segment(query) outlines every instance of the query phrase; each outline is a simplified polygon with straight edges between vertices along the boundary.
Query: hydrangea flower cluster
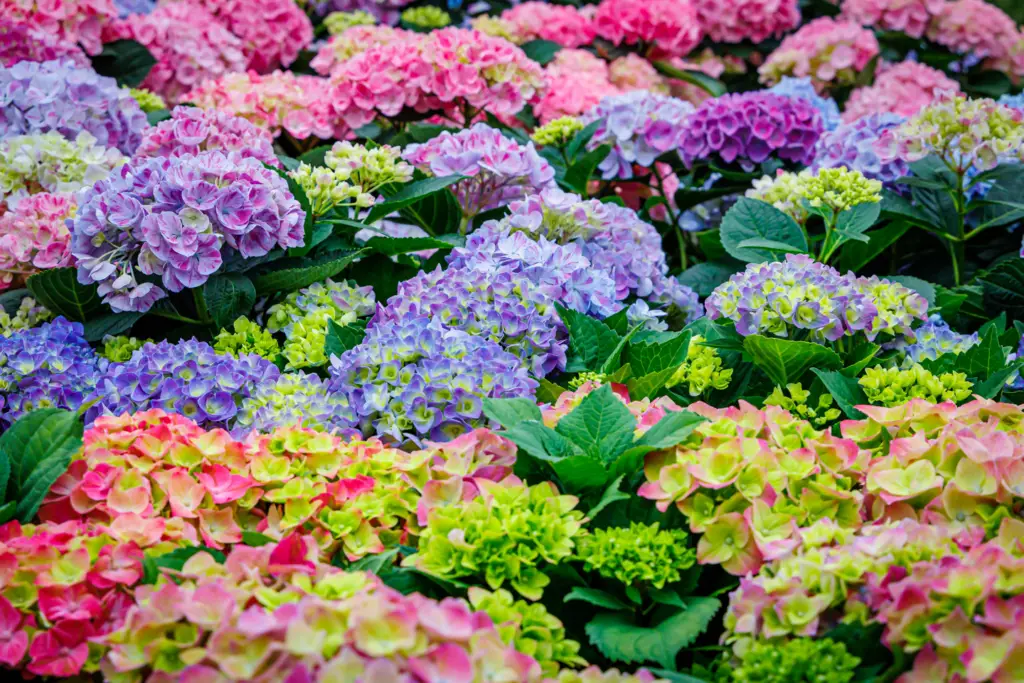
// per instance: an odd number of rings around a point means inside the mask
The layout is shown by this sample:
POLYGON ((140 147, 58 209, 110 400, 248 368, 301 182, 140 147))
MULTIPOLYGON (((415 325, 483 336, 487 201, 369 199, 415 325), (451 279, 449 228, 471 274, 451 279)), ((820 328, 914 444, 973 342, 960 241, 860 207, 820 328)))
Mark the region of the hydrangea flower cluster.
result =
POLYGON ((469 25, 472 29, 488 35, 506 40, 514 44, 519 45, 525 42, 516 32, 515 27, 509 22, 499 17, 482 14, 470 19, 469 25))
POLYGON ((402 29, 384 25, 374 25, 371 21, 370 25, 354 25, 336 33, 318 50, 316 55, 309 64, 318 73, 327 76, 338 66, 347 60, 372 48, 397 42, 418 40, 415 33, 402 29))
POLYGON ((88 57, 77 44, 59 38, 31 24, 5 16, 0 21, 0 66, 9 67, 21 61, 41 62, 53 60, 69 60, 82 67, 88 67, 90 63, 88 57))
POLYGON ((29 25, 41 32, 73 45, 77 43, 90 55, 98 54, 102 49, 101 35, 105 25, 117 16, 117 11, 111 0, 63 0, 59 3, 43 2, 36 0, 0 0, 0 15, 9 20, 29 25))
POLYGON ((689 536, 683 529, 661 530, 658 523, 642 524, 634 522, 627 528, 614 528, 600 529, 578 536, 574 560, 583 562, 585 570, 596 572, 605 578, 617 581, 628 587, 662 589, 666 585, 680 580, 684 572, 696 563, 695 550, 687 547, 689 536))
POLYGON ((886 114, 906 117, 913 116, 944 92, 960 93, 961 89, 958 82, 950 78, 942 71, 914 61, 904 61, 893 65, 880 67, 873 85, 854 89, 843 111, 843 122, 851 123, 871 114, 886 114))
POLYGON ((743 653, 736 667, 730 667, 730 681, 737 683, 792 683, 800 681, 813 681, 817 683, 850 683, 854 678, 860 659, 848 653, 845 645, 827 638, 819 639, 799 638, 778 642, 754 641, 743 653))
POLYGON ((0 215, 0 291, 22 284, 33 273, 41 270, 69 265, 71 261, 70 244, 70 234, 65 222, 75 214, 75 203, 66 195, 42 193, 22 199, 14 210, 0 215))
POLYGON ((262 163, 280 166, 272 146, 272 138, 266 130, 259 128, 247 120, 232 114, 195 107, 177 106, 171 113, 171 117, 148 129, 135 153, 135 159, 154 157, 177 157, 185 155, 195 155, 208 150, 217 150, 227 153, 236 153, 243 158, 252 158, 262 163))
POLYGON ((695 4, 700 25, 705 35, 713 41, 720 43, 738 43, 746 41, 759 44, 769 38, 778 38, 799 26, 801 15, 798 0, 746 0, 742 2, 732 2, 728 0, 703 0, 695 4))
POLYGON ((280 345, 271 333, 245 317, 239 317, 233 323, 231 330, 223 329, 218 333, 214 341, 214 350, 220 354, 229 354, 236 357, 252 354, 257 355, 273 362, 280 354, 280 345))
POLYGON ((83 326, 60 317, 31 329, 16 330, 8 336, 0 336, 0 427, 5 428, 26 413, 37 409, 51 407, 75 411, 81 407, 106 368, 105 362, 99 359, 85 340, 83 326))
POLYGON ((313 41, 313 27, 307 16, 296 3, 277 0, 185 0, 194 2, 208 10, 221 24, 240 40, 247 61, 244 69, 265 73, 294 62, 300 51, 313 41))
POLYGON ((150 14, 133 14, 108 26, 104 32, 104 40, 108 42, 127 39, 134 40, 145 46, 157 61, 140 86, 160 95, 172 105, 181 102, 196 102, 187 93, 197 85, 228 73, 244 71, 247 61, 244 51, 245 45, 205 8, 195 0, 182 0, 173 2, 162 3, 150 14))
MULTIPOLYGON (((608 77, 612 84, 624 92, 636 90, 646 90, 659 94, 670 94, 670 81, 661 75, 653 65, 644 58, 634 53, 629 53, 613 60, 608 66, 608 77)), ((684 97, 686 101, 692 102, 697 101, 689 97, 684 97)))
POLYGON ((578 501, 574 496, 560 495, 552 483, 544 482, 530 486, 508 479, 500 483, 483 480, 479 482, 479 495, 463 503, 433 509, 421 534, 417 553, 406 558, 404 564, 443 578, 479 577, 493 590, 507 584, 528 600, 539 600, 550 579, 540 568, 567 561, 572 557, 575 541, 581 531, 584 514, 574 509, 578 501))
POLYGON ((538 39, 548 40, 570 49, 589 45, 597 35, 592 19, 574 7, 530 0, 517 5, 503 12, 500 19, 508 23, 520 43, 538 39))
POLYGON ((913 343, 902 345, 900 350, 904 357, 904 363, 918 363, 924 360, 935 360, 941 356, 949 353, 959 354, 980 343, 980 338, 977 332, 967 335, 955 332, 949 326, 939 315, 935 314, 915 330, 913 343))
POLYGON ((758 71, 762 83, 773 85, 786 75, 810 78, 820 93, 836 85, 850 85, 855 82, 857 74, 866 68, 869 62, 879 54, 880 47, 874 33, 852 22, 825 17, 820 17, 805 24, 794 33, 784 39, 777 49, 771 53, 758 71))
POLYGON ((563 49, 556 54, 554 59, 544 69, 548 87, 533 105, 534 114, 542 124, 564 116, 580 116, 598 104, 603 98, 619 94, 621 90, 610 80, 611 76, 609 65, 605 61, 589 52, 581 49, 563 49))
POLYGON ((236 357, 218 353, 208 344, 191 339, 173 344, 169 342, 147 343, 126 362, 111 364, 88 399, 96 401, 86 412, 86 422, 90 423, 105 415, 118 415, 157 408, 182 415, 204 426, 223 427, 232 423, 238 413, 240 404, 260 383, 273 383, 280 375, 278 368, 264 358, 253 354, 236 357))
POLYGON ((422 30, 439 29, 451 25, 451 16, 446 12, 438 7, 426 5, 428 6, 413 7, 403 10, 400 16, 401 22, 406 25, 422 30))
POLYGON ((1023 66, 1018 51, 1022 36, 1014 20, 998 7, 983 0, 952 0, 942 3, 933 2, 933 17, 926 34, 930 40, 941 45, 975 63, 984 60, 984 67, 1007 72, 1016 76, 1021 75, 1023 66))
POLYGON ((334 36, 344 33, 348 28, 355 26, 372 26, 376 24, 377 20, 372 14, 363 10, 353 10, 355 11, 343 12, 339 11, 330 13, 323 18, 322 24, 327 31, 329 35, 334 36))
POLYGON ((0 306, 0 337, 9 337, 19 331, 34 328, 53 317, 52 312, 36 302, 33 298, 27 296, 21 299, 17 307, 10 312, 0 306))
POLYGON ((397 294, 378 310, 369 326, 423 316, 441 321, 444 325, 495 342, 516 356, 537 377, 543 377, 557 370, 564 370, 566 361, 566 333, 550 300, 545 297, 539 286, 513 267, 497 265, 490 267, 436 269, 433 273, 422 272, 415 277, 399 284, 397 294))
POLYGON ((754 187, 746 192, 747 196, 767 202, 801 222, 807 219, 807 209, 804 202, 814 207, 829 211, 833 217, 841 212, 863 203, 877 203, 881 201, 882 182, 865 177, 860 171, 850 170, 843 166, 830 168, 822 167, 814 170, 806 169, 798 173, 781 172, 774 178, 767 176, 754 183, 754 187))
POLYGON ((161 96, 146 89, 142 88, 132 88, 129 93, 138 103, 143 112, 149 113, 167 109, 167 103, 161 96))
POLYGON ((868 179, 879 181, 887 188, 894 189, 896 180, 909 174, 909 165, 901 159, 893 159, 887 162, 882 162, 876 150, 875 145, 883 132, 897 128, 905 119, 895 114, 881 113, 867 115, 850 123, 844 123, 834 130, 826 133, 819 140, 812 171, 824 168, 844 167, 860 173, 868 179))
POLYGON ((423 437, 444 441, 483 424, 482 398, 532 397, 537 385, 516 357, 491 340, 446 327, 440 320, 417 317, 378 324, 369 329, 363 343, 330 360, 331 390, 342 394, 355 411, 364 431, 388 437, 398 443, 423 437))
POLYGON ((304 162, 289 174, 303 189, 311 204, 314 215, 322 215, 338 206, 370 207, 376 200, 374 194, 384 185, 405 183, 412 179, 413 167, 401 159, 401 149, 386 145, 378 145, 371 148, 346 142, 337 142, 325 154, 324 167, 312 167, 304 162))
POLYGON ((550 164, 538 154, 532 143, 520 144, 503 135, 500 131, 481 122, 455 133, 446 131, 424 143, 407 145, 403 151, 402 157, 414 166, 437 177, 458 174, 468 177, 451 186, 463 209, 464 216, 469 217, 553 186, 554 171, 550 164))
POLYGON ((125 154, 132 154, 140 142, 142 132, 148 125, 147 119, 127 90, 120 89, 114 79, 97 75, 91 68, 78 67, 72 60, 63 59, 38 63, 25 61, 0 69, 0 138, 54 131, 69 139, 74 139, 83 131, 90 133, 99 146, 117 149, 125 154))
POLYGON ((577 117, 571 116, 562 116, 534 129, 531 134, 531 140, 539 145, 560 148, 567 146, 574 136, 586 127, 583 121, 577 117))
POLYGON ((810 77, 797 78, 789 76, 783 76, 780 81, 767 90, 768 92, 789 97, 801 98, 811 103, 820 112, 825 131, 833 131, 840 123, 841 119, 838 104, 830 97, 823 96, 818 94, 810 77))
POLYGON ((834 341, 842 337, 862 333, 872 341, 882 334, 884 338, 903 336, 913 339, 913 323, 926 317, 927 301, 909 288, 874 277, 868 278, 845 275, 806 256, 789 254, 783 262, 749 264, 744 272, 734 275, 725 283, 714 290, 705 303, 708 317, 712 320, 726 318, 735 322, 737 331, 742 335, 765 334, 783 337, 809 335, 810 339, 834 341))
POLYGON ((697 397, 712 389, 723 390, 727 388, 732 380, 733 372, 732 368, 724 368, 722 359, 715 348, 704 345, 704 337, 695 334, 689 341, 687 357, 674 372, 664 386, 670 388, 684 384, 690 397, 697 397))
POLYGON ((887 407, 896 407, 916 398, 938 403, 949 401, 961 403, 971 396, 973 386, 964 373, 952 372, 935 375, 918 364, 914 364, 906 369, 875 367, 867 368, 858 382, 870 403, 887 407))
POLYGON ((372 287, 357 287, 345 282, 334 282, 328 279, 322 283, 315 283, 304 289, 289 294, 284 301, 271 307, 267 312, 267 329, 271 332, 283 332, 286 339, 282 349, 282 354, 287 363, 286 367, 291 370, 324 365, 328 361, 324 347, 330 320, 340 326, 345 326, 372 315, 375 310, 375 299, 372 287))
POLYGON ((889 31, 899 31, 913 38, 922 38, 932 19, 932 8, 945 4, 945 0, 938 2, 931 0, 844 0, 841 7, 841 15, 843 19, 855 22, 863 26, 889 31))
POLYGON ((604 98, 598 105, 587 112, 582 118, 583 123, 601 121, 588 144, 588 148, 593 149, 602 144, 611 144, 612 150, 599 166, 604 179, 630 179, 634 177, 634 164, 649 169, 660 156, 676 149, 682 137, 687 118, 695 109, 690 103, 671 97, 638 90, 623 94, 604 98))
POLYGON ((102 341, 103 347, 97 351, 98 355, 111 361, 117 363, 123 363, 129 361, 135 352, 143 347, 146 343, 152 343, 152 339, 142 340, 134 337, 105 335, 102 341))
POLYGON ((153 11, 157 3, 157 0, 113 0, 114 4, 118 11, 118 17, 124 18, 134 14, 147 14, 153 11))
POLYGON ((811 401, 811 392, 804 389, 801 383, 789 383, 785 387, 775 386, 771 394, 764 399, 764 406, 777 406, 803 420, 807 420, 815 429, 824 429, 836 421, 842 414, 841 410, 836 407, 833 396, 828 391, 823 391, 812 405, 811 401))
POLYGON ((722 162, 728 164, 736 163, 749 170, 774 155, 782 160, 806 165, 813 161, 815 146, 824 129, 822 118, 815 106, 806 100, 765 92, 752 92, 740 94, 729 94, 703 102, 687 120, 680 143, 680 153, 688 168, 698 161, 722 162))
POLYGON ((617 46, 626 45, 653 58, 683 57, 696 47, 702 37, 702 27, 696 10, 689 0, 604 0, 598 5, 593 17, 594 27, 598 36, 607 40, 617 46))
POLYGON ((335 12, 344 12, 349 13, 364 12, 370 14, 379 24, 395 25, 399 22, 400 16, 399 10, 405 6, 411 4, 411 0, 311 0, 308 4, 313 13, 321 16, 335 12))
POLYGON ((255 386, 248 397, 241 402, 232 432, 240 438, 251 432, 269 432, 281 427, 296 426, 335 433, 356 434, 351 428, 356 424, 354 411, 342 395, 328 392, 325 382, 315 375, 302 372, 283 373, 276 380, 255 386))
POLYGON ((99 295, 116 311, 145 311, 167 293, 159 286, 139 279, 139 274, 160 276, 163 287, 172 292, 200 286, 221 267, 225 255, 236 253, 246 259, 265 255, 276 247, 297 247, 303 244, 303 212, 282 178, 254 159, 208 150, 197 155, 172 158, 159 157, 126 164, 120 171, 80 192, 72 232, 72 251, 77 261, 79 282, 99 284, 99 295))

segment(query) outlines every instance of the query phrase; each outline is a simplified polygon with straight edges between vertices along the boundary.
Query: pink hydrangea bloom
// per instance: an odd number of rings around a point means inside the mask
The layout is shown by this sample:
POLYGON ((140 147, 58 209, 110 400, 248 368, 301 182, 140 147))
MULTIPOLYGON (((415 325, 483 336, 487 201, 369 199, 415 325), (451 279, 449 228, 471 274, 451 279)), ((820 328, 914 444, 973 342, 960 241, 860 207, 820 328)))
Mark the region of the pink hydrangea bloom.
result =
POLYGON ((53 38, 73 44, 79 42, 88 54, 98 54, 102 49, 101 35, 105 25, 117 18, 118 12, 111 0, 0 0, 0 17, 13 21, 26 23, 53 38))
POLYGON ((783 76, 810 77, 820 93, 832 86, 852 84, 857 76, 879 52, 879 44, 873 33, 853 22, 821 17, 804 25, 795 33, 787 37, 776 50, 771 53, 759 70, 761 82, 771 86, 778 83, 783 76))
POLYGON ((413 32, 384 25, 359 25, 350 27, 340 34, 333 36, 320 48, 309 65, 321 75, 329 75, 335 67, 354 56, 374 47, 405 39, 417 39, 413 32))
POLYGON ((69 246, 70 234, 64 220, 74 215, 75 204, 70 195, 39 193, 22 198, 14 209, 0 215, 0 291, 25 281, 29 275, 39 270, 70 265, 71 260, 69 246))
POLYGON ((501 19, 509 23, 513 28, 516 36, 524 42, 537 39, 553 41, 567 48, 575 48, 590 44, 594 39, 596 34, 592 20, 574 7, 530 0, 503 12, 501 19))
POLYGON ((799 26, 801 16, 797 0, 701 0, 695 4, 701 27, 705 34, 716 42, 737 43, 749 40, 754 43, 759 43, 771 37, 779 37, 799 26))
POLYGON ((133 15, 113 23, 104 32, 104 42, 131 38, 147 47, 157 61, 141 86, 160 95, 171 104, 189 100, 184 94, 208 80, 219 78, 225 74, 244 70, 246 62, 243 43, 229 31, 205 7, 190 1, 162 4, 148 15, 133 15))
POLYGON ((892 113, 908 117, 917 113, 920 109, 929 104, 942 92, 960 92, 960 86, 958 82, 950 78, 942 71, 917 62, 905 61, 881 67, 873 85, 855 89, 851 94, 842 115, 843 122, 852 122, 864 116, 875 113, 892 113))
POLYGON ((702 31, 697 12, 689 0, 603 0, 595 11, 594 20, 597 35, 617 45, 626 45, 645 50, 652 58, 682 57, 689 53, 701 41, 702 31))
POLYGON ((42 62, 52 60, 72 60, 76 65, 84 67, 91 66, 88 58, 78 45, 73 42, 59 38, 26 22, 6 18, 0 19, 0 66, 8 67, 20 61, 42 62))
POLYGON ((608 67, 608 77, 612 84, 624 92, 635 90, 644 90, 666 95, 669 89, 667 79, 660 74, 649 61, 633 52, 612 61, 608 67))
POLYGON ((846 20, 855 22, 863 26, 889 31, 897 31, 914 38, 922 38, 931 20, 933 11, 945 4, 947 0, 843 0, 841 17, 846 20))
POLYGON ((1008 71, 1012 70, 1012 60, 1022 37, 1014 21, 1005 12, 984 0, 954 0, 942 4, 933 9, 934 16, 927 31, 927 38, 958 54, 969 55, 971 59, 985 60, 987 68, 1008 71))
POLYGON ((579 116, 598 104, 604 97, 619 94, 621 90, 611 82, 609 67, 606 62, 587 51, 575 49, 565 49, 560 51, 545 69, 548 85, 547 89, 533 107, 534 113, 542 124, 563 116, 579 116))
POLYGON ((268 131, 239 116, 221 111, 179 106, 174 109, 171 117, 144 132, 142 141, 135 154, 136 158, 163 156, 171 157, 197 153, 207 150, 220 150, 226 152, 237 152, 243 157, 252 157, 262 162, 277 166, 279 162, 273 151, 272 138, 268 131))

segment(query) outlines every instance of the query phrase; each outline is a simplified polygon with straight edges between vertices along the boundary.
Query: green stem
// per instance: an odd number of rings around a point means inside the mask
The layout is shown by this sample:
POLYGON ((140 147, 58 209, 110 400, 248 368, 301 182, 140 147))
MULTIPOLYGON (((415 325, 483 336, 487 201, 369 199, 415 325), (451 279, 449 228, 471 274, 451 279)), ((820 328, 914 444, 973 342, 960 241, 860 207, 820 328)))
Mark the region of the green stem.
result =
POLYGON ((147 312, 156 316, 189 324, 202 325, 202 321, 194 319, 172 312, 154 308, 147 312))
POLYGON ((957 213, 957 232, 950 244, 950 248, 952 259, 954 286, 959 286, 964 273, 966 256, 965 234, 966 212, 966 195, 964 189, 964 182, 965 172, 958 169, 956 194, 954 200, 957 213))
POLYGON ((827 265, 838 246, 838 240, 833 244, 829 245, 833 234, 837 217, 833 210, 832 216, 825 221, 825 234, 822 246, 822 252, 819 256, 819 262, 827 265))
POLYGON ((212 320, 209 315, 205 300, 202 293, 202 288, 197 288, 192 290, 193 292, 193 298, 196 308, 196 310, 200 320, 195 322, 199 324, 207 324, 212 325, 212 320))

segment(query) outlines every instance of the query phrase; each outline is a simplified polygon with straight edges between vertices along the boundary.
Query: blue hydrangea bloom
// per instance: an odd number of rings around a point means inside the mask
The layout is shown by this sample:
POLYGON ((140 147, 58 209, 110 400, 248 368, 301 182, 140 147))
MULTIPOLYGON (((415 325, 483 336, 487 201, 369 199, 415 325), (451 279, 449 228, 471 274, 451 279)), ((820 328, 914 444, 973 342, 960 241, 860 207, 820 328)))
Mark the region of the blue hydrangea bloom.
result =
POLYGON ((976 345, 981 341, 977 332, 970 335, 961 334, 954 331, 938 314, 934 314, 923 324, 915 330, 915 335, 913 344, 903 345, 901 349, 905 357, 904 363, 908 365, 920 362, 925 359, 934 360, 943 355, 950 353, 959 354, 976 345))
POLYGON ((789 97, 801 98, 807 101, 820 112, 825 131, 833 130, 840 125, 841 119, 839 108, 835 100, 818 95, 809 77, 799 78, 784 76, 779 83, 768 89, 768 92, 789 97))
POLYGON ((353 436, 358 434, 352 427, 357 424, 356 417, 343 394, 328 392, 326 383, 315 375, 301 372, 283 374, 275 381, 269 381, 255 385, 252 389, 249 397, 243 400, 239 409, 232 432, 238 438, 243 438, 251 432, 268 433, 279 427, 294 425, 353 436))
POLYGON ((146 15, 151 13, 155 8, 156 4, 156 0, 114 0, 114 5, 118 11, 119 17, 123 18, 137 14, 146 15))
POLYGON ((880 181, 892 190, 898 187, 894 181, 909 174, 909 164, 898 158, 882 163, 875 149, 875 143, 883 132, 898 126, 906 119, 898 115, 889 113, 878 113, 865 116, 851 123, 842 124, 832 131, 824 134, 819 140, 812 168, 816 170, 820 168, 833 168, 843 166, 851 170, 860 171, 865 177, 880 181))

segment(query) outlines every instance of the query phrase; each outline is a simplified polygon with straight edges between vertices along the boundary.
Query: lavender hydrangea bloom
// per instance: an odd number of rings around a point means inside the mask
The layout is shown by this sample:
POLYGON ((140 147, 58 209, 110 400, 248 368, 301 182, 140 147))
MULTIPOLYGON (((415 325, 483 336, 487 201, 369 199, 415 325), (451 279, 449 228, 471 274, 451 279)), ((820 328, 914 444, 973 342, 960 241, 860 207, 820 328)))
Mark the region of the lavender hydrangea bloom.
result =
POLYGON ((410 317, 428 317, 440 320, 444 325, 489 339, 515 355, 538 377, 543 377, 555 370, 563 370, 566 362, 566 332, 550 299, 527 276, 508 265, 480 265, 473 268, 449 268, 419 275, 399 285, 397 294, 379 308, 369 327, 388 322, 398 322, 410 317))
POLYGON ((165 341, 146 344, 134 353, 128 362, 110 364, 89 399, 97 402, 86 411, 86 422, 90 423, 101 415, 143 411, 154 408, 181 414, 207 428, 230 427, 237 414, 240 403, 250 396, 254 388, 277 380, 281 372, 271 362, 255 354, 244 354, 237 357, 227 354, 219 354, 208 344, 193 339, 176 343, 165 341))
POLYGON ((73 323, 59 317, 32 329, 19 330, 8 336, 0 336, 0 433, 27 412, 45 407, 78 410, 92 391, 108 362, 97 356, 84 338, 84 327, 79 323, 73 323))
POLYGON ((811 103, 800 98, 792 98, 764 91, 730 94, 704 101, 686 121, 681 139, 680 154, 688 168, 698 161, 717 161, 729 164, 735 163, 745 170, 750 171, 770 157, 807 165, 813 160, 815 146, 824 128, 821 115, 811 103))
POLYGON ((929 317, 927 321, 915 330, 913 343, 897 345, 905 357, 905 362, 909 364, 918 363, 924 360, 934 360, 945 354, 959 354, 980 343, 980 338, 977 332, 970 335, 961 334, 956 332, 944 321, 940 315, 936 314, 929 317))
POLYGON ((412 2, 412 0, 312 0, 310 6, 318 16, 324 16, 333 12, 350 12, 362 10, 367 12, 375 17, 379 23, 395 26, 399 23, 401 9, 412 2))
POLYGON ((490 340, 447 327, 438 319, 415 317, 393 322, 383 322, 372 327, 361 344, 332 359, 330 389, 342 395, 355 411, 365 432, 386 437, 396 442, 419 441, 423 438, 445 441, 486 423, 482 410, 482 398, 533 397, 539 383, 530 378, 519 359, 490 340))
POLYGON ((460 174, 468 177, 452 186, 465 215, 469 217, 549 187, 554 187, 554 169, 539 155, 531 142, 524 145, 505 137, 501 132, 481 122, 453 134, 447 131, 424 143, 408 145, 403 152, 403 158, 421 170, 437 177, 460 174))
POLYGON ((56 131, 71 141, 83 130, 94 136, 100 146, 116 148, 126 155, 132 155, 139 144, 143 130, 148 127, 148 120, 127 89, 120 89, 113 78, 100 76, 90 68, 78 66, 70 59, 41 62, 21 61, 10 67, 0 67, 0 138, 28 134, 56 131))
POLYGON ((139 274, 160 276, 163 287, 172 292, 198 287, 220 268, 225 258, 237 254, 244 258, 262 257, 275 247, 302 246, 304 213, 283 179, 255 160, 213 150, 190 156, 147 159, 129 163, 97 184, 78 193, 78 210, 71 224, 73 251, 81 284, 99 283, 99 295, 116 311, 146 311, 167 293, 153 282, 139 282, 139 274))
POLYGON ((601 121, 588 144, 589 150, 604 144, 612 145, 612 150, 599 166, 603 179, 630 179, 634 177, 633 164, 650 168, 658 157, 678 147, 685 118, 695 110, 692 104, 676 98, 644 91, 634 91, 605 98, 590 110, 581 118, 586 124, 601 121))
POLYGON ((883 132, 898 126, 906 119, 895 114, 887 113, 877 113, 865 116, 851 123, 843 124, 833 131, 825 133, 818 142, 816 155, 813 164, 813 169, 843 167, 861 172, 867 178, 880 181, 891 189, 898 189, 894 181, 909 174, 909 165, 898 157, 888 162, 882 162, 875 149, 875 143, 883 132))
POLYGON ((834 99, 818 95, 809 77, 798 78, 783 76, 780 82, 767 90, 767 92, 792 98, 801 98, 812 104, 821 113, 824 131, 831 131, 838 127, 842 121, 838 105, 834 99))
POLYGON ((135 14, 146 15, 151 13, 155 8, 156 4, 156 0, 114 0, 114 5, 118 11, 119 18, 124 18, 135 14))
POLYGON ((997 101, 998 103, 1017 109, 1024 110, 1024 93, 1020 93, 1016 94, 1007 94, 1000 97, 997 101))
POLYGON ((235 438, 243 438, 251 432, 268 433, 279 427, 297 425, 348 436, 355 436, 359 433, 352 428, 357 424, 356 415, 343 394, 328 392, 326 383, 315 375, 299 372, 282 374, 276 380, 257 384, 253 387, 249 397, 242 400, 232 431, 235 438))

